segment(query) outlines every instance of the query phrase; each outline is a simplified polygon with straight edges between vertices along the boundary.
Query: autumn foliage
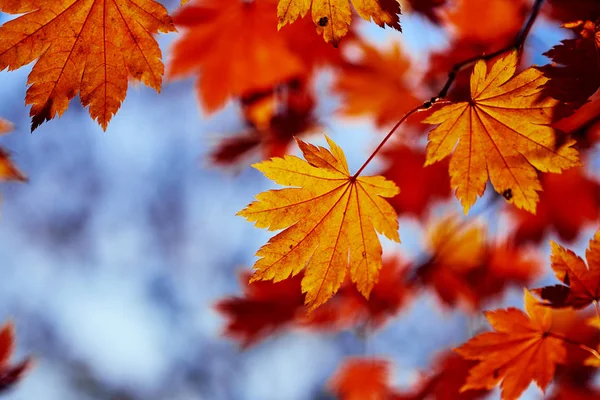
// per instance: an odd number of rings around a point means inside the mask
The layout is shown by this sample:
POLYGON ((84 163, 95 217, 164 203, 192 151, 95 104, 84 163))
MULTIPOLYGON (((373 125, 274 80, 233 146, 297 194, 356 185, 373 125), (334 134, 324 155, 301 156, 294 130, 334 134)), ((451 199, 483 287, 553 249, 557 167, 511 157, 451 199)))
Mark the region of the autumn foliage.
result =
MULTIPOLYGON (((481 399, 498 389, 503 400, 517 400, 533 382, 548 399, 597 399, 600 390, 592 384, 599 363, 600 319, 600 184, 594 161, 600 135, 600 2, 593 0, 252 0, 185 0, 172 16, 160 2, 152 0, 0 0, 0 12, 16 16, 0 27, 0 70, 14 70, 33 63, 24 94, 31 115, 31 130, 65 112, 75 96, 105 131, 124 101, 130 80, 139 81, 160 93, 164 74, 169 81, 191 78, 201 110, 210 115, 233 103, 245 127, 217 141, 207 161, 218 166, 254 167, 275 187, 258 194, 237 215, 273 234, 257 251, 253 267, 239 273, 241 293, 220 299, 214 306, 225 322, 224 335, 247 348, 292 329, 331 334, 351 330, 364 338, 390 323, 403 324, 402 313, 425 298, 432 299, 442 312, 462 312, 473 320, 483 313, 490 328, 470 329, 468 338, 429 357, 433 364, 408 386, 394 385, 392 360, 369 354, 342 360, 325 388, 340 399, 481 399), (352 121, 369 121, 380 134, 370 142, 361 163, 351 169, 341 143, 351 139, 345 133, 325 132, 329 121, 321 108, 324 91, 340 100, 334 116, 352 121), (448 44, 417 59, 399 39, 405 18, 444 32, 448 44), (405 256, 398 228, 409 222, 422 228, 420 256, 405 256), (565 37, 547 48, 528 40, 541 19, 565 37), (356 27, 360 24, 373 23, 388 30, 379 44, 356 27), (168 60, 163 61, 157 34, 176 34, 168 60), (568 247, 592 235, 584 260, 568 247), (522 307, 506 306, 507 294, 524 291, 522 307), (539 280, 552 272, 557 282, 543 286, 539 280), (552 250, 549 257, 540 254, 547 242, 552 250), (533 65, 532 60, 546 60, 544 65, 533 65)), ((29 359, 15 366, 8 362, 15 342, 10 323, 0 333, 0 391, 18 381, 30 366, 29 359)), ((0 146, 0 181, 26 182, 26 175, 18 169, 9 150, 0 146)), ((0 118, 0 134, 9 132, 13 125, 0 118)))

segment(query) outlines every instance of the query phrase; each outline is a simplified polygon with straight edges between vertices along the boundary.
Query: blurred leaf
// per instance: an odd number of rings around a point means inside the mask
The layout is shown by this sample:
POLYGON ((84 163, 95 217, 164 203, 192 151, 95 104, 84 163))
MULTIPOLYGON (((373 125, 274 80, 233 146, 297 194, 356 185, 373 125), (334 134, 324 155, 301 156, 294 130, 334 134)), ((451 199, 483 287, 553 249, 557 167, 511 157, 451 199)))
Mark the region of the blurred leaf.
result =
POLYGON ((365 43, 359 43, 362 54, 360 61, 353 63, 345 63, 336 78, 334 90, 342 96, 343 102, 342 113, 352 116, 368 115, 372 116, 379 127, 395 123, 399 120, 410 110, 419 104, 420 100, 416 98, 407 82, 410 78, 409 71, 412 66, 397 43, 389 51, 381 51, 365 43))
POLYGON ((374 358, 347 358, 344 363, 330 380, 329 385, 332 391, 337 395, 340 400, 387 400, 392 398, 392 391, 389 385, 389 365, 385 360, 374 358))

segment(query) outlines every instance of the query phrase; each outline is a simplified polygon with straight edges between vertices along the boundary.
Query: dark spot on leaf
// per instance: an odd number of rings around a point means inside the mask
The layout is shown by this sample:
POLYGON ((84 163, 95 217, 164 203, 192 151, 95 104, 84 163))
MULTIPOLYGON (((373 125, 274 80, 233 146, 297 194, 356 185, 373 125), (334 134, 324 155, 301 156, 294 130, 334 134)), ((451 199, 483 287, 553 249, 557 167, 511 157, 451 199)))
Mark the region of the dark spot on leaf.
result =
POLYGON ((328 18, 324 16, 325 17, 321 17, 318 22, 319 26, 324 27, 326 26, 328 22, 328 18))
POLYGON ((291 251, 293 249, 293 245, 290 245, 289 248, 291 251))
POLYGON ((366 252, 363 251, 362 253, 362 257, 365 258, 366 256, 366 252))
POLYGON ((498 369, 495 369, 493 373, 493 377, 496 379, 498 378, 499 374, 499 373, 498 369))
POLYGON ((567 273, 566 271, 565 276, 563 280, 563 283, 568 286, 570 286, 570 279, 568 271, 567 273))
POLYGON ((502 196, 507 200, 511 200, 513 198, 513 194, 511 189, 509 188, 502 192, 502 196))

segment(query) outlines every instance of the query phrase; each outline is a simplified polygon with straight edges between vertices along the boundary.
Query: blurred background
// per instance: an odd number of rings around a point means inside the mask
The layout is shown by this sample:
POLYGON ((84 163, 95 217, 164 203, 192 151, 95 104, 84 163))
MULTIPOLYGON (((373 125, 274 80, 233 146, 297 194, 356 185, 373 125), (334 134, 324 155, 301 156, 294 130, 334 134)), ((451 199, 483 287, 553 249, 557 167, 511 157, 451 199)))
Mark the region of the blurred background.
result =
MULTIPOLYGON (((240 162, 223 167, 210 161, 223 138, 248 129, 239 101, 233 99, 215 113, 205 113, 195 87, 197 76, 167 80, 160 95, 143 85, 132 83, 121 108, 104 133, 75 98, 64 115, 29 133, 30 121, 24 99, 29 66, 16 71, 0 71, 0 116, 15 123, 15 130, 0 141, 30 180, 27 184, 3 184, 0 229, 0 321, 13 320, 17 335, 16 360, 33 354, 35 366, 17 387, 2 396, 11 400, 146 400, 229 399, 294 400, 334 398, 325 384, 347 355, 381 355, 393 362, 393 381, 399 387, 410 387, 441 351, 465 342, 484 322, 478 314, 443 306, 434 292, 423 291, 391 321, 365 338, 351 329, 336 333, 307 330, 284 330, 247 349, 222 334, 227 320, 214 309, 215 301, 242 294, 237 274, 254 264, 254 253, 272 235, 235 216, 257 193, 272 188, 272 183, 248 165, 263 156, 254 152, 240 162)), ((319 69, 309 84, 315 93, 318 127, 302 138, 323 145, 325 132, 346 151, 351 170, 357 170, 386 132, 389 123, 379 124, 369 115, 350 117, 341 112, 345 99, 331 89, 337 72, 327 67, 319 69)), ((388 49, 398 42, 403 56, 412 61, 404 80, 420 80, 429 68, 430 54, 447 52, 452 43, 449 28, 407 8, 401 20, 403 33, 354 19, 357 33, 380 49, 388 49)), ((400 253, 403 259, 419 259, 426 251, 424 222, 452 213, 463 214, 454 196, 434 204, 425 217, 400 216, 401 244, 384 243, 385 255, 400 253)), ((529 59, 541 65, 549 62, 541 54, 570 34, 544 15, 537 21, 527 46, 529 59)), ((472 210, 470 218, 488 222, 494 237, 503 237, 511 225, 488 191, 472 210)), ((486 309, 522 304, 522 287, 516 286, 486 304, 486 309)), ((530 287, 553 282, 548 265, 548 239, 529 251, 540 258, 545 271, 530 287)), ((589 222, 569 246, 581 255, 597 226, 589 222)), ((166 65, 172 57, 173 44, 182 33, 158 36, 166 65)), ((589 175, 597 177, 597 156, 592 152, 589 175)), ((180 8, 178 0, 161 2, 173 13, 180 8)), ((386 164, 378 158, 367 172, 378 172, 386 164)), ((541 398, 541 391, 530 387, 525 398, 541 398)), ((415 99, 426 99, 421 92, 414 91, 415 99)), ((0 22, 8 21, 9 15, 2 14, 0 22)), ((554 232, 547 237, 560 240, 554 232)), ((297 155, 295 145, 288 150, 297 155)))

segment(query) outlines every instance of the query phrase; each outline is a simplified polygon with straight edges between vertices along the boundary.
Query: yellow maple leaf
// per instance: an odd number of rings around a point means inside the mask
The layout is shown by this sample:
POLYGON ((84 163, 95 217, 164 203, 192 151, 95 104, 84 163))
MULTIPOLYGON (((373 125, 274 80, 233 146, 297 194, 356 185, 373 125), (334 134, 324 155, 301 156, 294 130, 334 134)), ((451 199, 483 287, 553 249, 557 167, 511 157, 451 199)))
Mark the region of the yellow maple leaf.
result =
MULTIPOLYGON (((293 22, 299 17, 304 17, 311 10, 312 19, 319 34, 323 36, 325 41, 337 46, 342 37, 347 34, 351 22, 352 12, 350 5, 350 0, 279 0, 278 7, 278 28, 293 22)), ((355 10, 362 18, 368 21, 372 20, 378 25, 382 27, 386 25, 401 31, 399 22, 400 6, 397 0, 351 0, 355 10)))
POLYGON ((488 73, 485 60, 478 61, 471 76, 471 100, 444 106, 423 122, 440 125, 429 132, 426 165, 439 161, 452 154, 449 169, 452 187, 456 189, 456 197, 460 199, 466 214, 478 197, 483 195, 488 176, 496 191, 518 207, 534 213, 539 197, 537 192, 542 190, 536 170, 556 173, 579 164, 578 153, 572 146, 576 141, 570 140, 557 149, 556 131, 548 125, 553 121, 553 113, 558 102, 554 99, 540 97, 542 86, 548 80, 535 68, 530 68, 514 76, 518 59, 517 52, 513 51, 496 62, 488 73))
POLYGON ((126 95, 129 76, 159 91, 164 71, 160 49, 152 33, 176 31, 165 7, 152 0, 0 0, 0 11, 12 14, 25 14, 0 26, 0 69, 15 70, 33 61, 39 57, 28 78, 26 104, 31 104, 32 130, 44 122, 64 113, 70 100, 79 93, 83 106, 89 106, 90 115, 105 129, 126 95))
POLYGON ((271 230, 286 229, 273 237, 256 254, 260 259, 254 264, 255 272, 250 281, 265 280, 280 281, 297 274, 306 267, 301 289, 306 293, 306 305, 312 310, 324 303, 336 293, 349 271, 350 277, 362 294, 367 298, 377 280, 382 263, 382 249, 376 231, 392 240, 399 242, 397 215, 392 207, 383 197, 394 197, 399 191, 395 184, 381 176, 367 177, 355 177, 350 175, 344 152, 333 141, 327 138, 330 150, 297 140, 306 161, 294 156, 287 156, 258 163, 253 166, 278 184, 294 187, 264 192, 256 196, 257 200, 238 213, 259 227, 271 230))

